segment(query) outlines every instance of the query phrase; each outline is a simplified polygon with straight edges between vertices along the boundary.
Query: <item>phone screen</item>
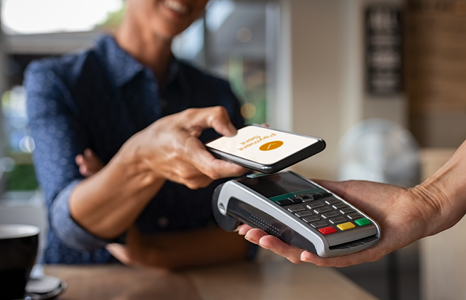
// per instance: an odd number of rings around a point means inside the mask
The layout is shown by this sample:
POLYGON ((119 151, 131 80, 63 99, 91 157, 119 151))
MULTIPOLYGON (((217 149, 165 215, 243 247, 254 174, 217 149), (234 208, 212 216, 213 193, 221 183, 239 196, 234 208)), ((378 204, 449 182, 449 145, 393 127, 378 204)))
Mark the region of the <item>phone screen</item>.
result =
POLYGON ((238 130, 237 135, 233 137, 222 137, 205 145, 209 147, 245 159, 266 165, 274 164, 283 159, 315 143, 320 142, 316 138, 288 133, 258 126, 247 126, 238 130))

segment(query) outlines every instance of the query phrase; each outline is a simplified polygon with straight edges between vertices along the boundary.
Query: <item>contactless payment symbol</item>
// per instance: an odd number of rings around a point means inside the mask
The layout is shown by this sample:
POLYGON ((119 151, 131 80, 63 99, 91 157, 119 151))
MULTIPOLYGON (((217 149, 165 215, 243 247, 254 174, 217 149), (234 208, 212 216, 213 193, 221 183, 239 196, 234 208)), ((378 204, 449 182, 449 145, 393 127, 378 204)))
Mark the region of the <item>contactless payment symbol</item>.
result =
POLYGON ((283 142, 281 141, 272 141, 274 142, 269 142, 262 145, 259 149, 262 151, 268 151, 276 149, 282 146, 283 144, 283 142))

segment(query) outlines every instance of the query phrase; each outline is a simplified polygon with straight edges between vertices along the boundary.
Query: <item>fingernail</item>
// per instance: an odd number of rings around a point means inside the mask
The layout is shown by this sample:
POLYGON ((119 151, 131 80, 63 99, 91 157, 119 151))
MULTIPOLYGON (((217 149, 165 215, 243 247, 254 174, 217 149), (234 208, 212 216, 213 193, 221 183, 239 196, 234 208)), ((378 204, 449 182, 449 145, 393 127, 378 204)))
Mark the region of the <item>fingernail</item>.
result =
POLYGON ((245 237, 245 239, 252 243, 257 244, 257 243, 258 242, 253 239, 247 234, 243 237, 245 237))
POLYGON ((300 260, 304 262, 306 262, 307 261, 305 257, 305 252, 302 252, 300 256, 300 260))

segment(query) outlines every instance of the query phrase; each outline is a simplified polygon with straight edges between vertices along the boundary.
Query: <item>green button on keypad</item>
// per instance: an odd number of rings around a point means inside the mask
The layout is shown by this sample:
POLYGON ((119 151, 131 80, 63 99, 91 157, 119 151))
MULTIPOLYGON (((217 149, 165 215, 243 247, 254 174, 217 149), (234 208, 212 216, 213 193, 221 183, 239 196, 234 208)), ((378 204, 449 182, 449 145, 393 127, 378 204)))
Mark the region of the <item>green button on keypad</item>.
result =
POLYGON ((355 220, 355 223, 360 226, 362 226, 370 224, 370 221, 369 220, 365 218, 360 218, 362 219, 355 220))

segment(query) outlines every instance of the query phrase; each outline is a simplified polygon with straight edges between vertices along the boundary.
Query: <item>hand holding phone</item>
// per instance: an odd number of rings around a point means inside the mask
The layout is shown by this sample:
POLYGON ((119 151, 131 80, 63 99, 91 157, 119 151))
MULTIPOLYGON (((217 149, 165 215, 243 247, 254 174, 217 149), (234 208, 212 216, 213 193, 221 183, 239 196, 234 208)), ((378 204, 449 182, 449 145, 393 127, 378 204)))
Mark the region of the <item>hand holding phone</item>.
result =
POLYGON ((233 162, 244 167, 264 173, 274 173, 281 170, 320 152, 325 149, 326 144, 322 139, 314 137, 296 134, 277 130, 257 125, 250 125, 239 129, 237 135, 233 137, 221 137, 206 144, 206 148, 217 158, 233 162))

